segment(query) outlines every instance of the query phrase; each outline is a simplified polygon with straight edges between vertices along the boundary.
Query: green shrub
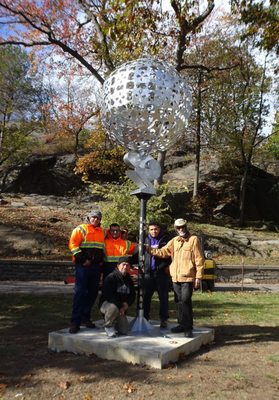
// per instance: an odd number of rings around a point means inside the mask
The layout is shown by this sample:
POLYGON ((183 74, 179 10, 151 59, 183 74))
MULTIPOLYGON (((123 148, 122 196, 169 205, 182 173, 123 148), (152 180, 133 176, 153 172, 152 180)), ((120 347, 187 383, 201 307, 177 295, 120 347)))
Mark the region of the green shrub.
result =
MULTIPOLYGON (((138 236, 140 211, 140 202, 137 196, 129 194, 137 188, 131 181, 125 178, 123 183, 119 184, 111 184, 107 186, 95 184, 91 185, 91 190, 106 199, 102 206, 103 219, 102 220, 102 225, 106 227, 115 222, 121 226, 127 228, 129 232, 129 237, 135 240, 138 236)), ((157 188, 157 194, 151 197, 147 202, 147 223, 151 220, 155 220, 162 224, 168 225, 172 222, 172 218, 170 215, 170 209, 165 200, 166 196, 171 191, 168 184, 164 184, 157 188)))

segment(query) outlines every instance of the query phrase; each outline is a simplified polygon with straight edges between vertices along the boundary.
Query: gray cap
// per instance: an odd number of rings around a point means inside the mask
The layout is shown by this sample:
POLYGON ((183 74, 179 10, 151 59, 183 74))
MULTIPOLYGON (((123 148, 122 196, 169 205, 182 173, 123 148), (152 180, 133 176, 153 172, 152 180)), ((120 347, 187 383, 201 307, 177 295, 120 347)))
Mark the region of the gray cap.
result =
POLYGON ((175 220, 174 225, 176 227, 182 227, 187 225, 187 221, 185 219, 181 218, 175 220))
POLYGON ((102 217, 102 213, 98 210, 93 210, 89 212, 87 216, 88 218, 88 219, 92 217, 98 217, 101 221, 102 217))

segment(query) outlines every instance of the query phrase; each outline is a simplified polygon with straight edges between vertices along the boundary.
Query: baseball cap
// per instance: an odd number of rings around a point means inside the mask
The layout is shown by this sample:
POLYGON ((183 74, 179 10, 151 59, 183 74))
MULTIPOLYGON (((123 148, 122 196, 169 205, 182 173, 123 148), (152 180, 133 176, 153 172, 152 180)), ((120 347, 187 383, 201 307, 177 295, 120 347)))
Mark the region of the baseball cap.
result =
POLYGON ((181 218, 175 220, 174 225, 176 227, 182 227, 187 225, 187 221, 185 219, 181 218))

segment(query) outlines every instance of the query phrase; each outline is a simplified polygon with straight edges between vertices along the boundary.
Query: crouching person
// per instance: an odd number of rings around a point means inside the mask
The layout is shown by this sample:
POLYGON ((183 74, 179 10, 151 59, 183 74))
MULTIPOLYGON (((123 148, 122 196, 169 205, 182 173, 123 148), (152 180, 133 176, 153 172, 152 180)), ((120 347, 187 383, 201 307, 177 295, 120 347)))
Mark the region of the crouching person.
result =
POLYGON ((105 322, 104 323, 105 330, 108 337, 115 337, 119 334, 127 335, 129 328, 128 320, 126 316, 128 308, 132 305, 135 300, 135 291, 134 284, 129 274, 129 271, 131 267, 129 256, 124 256, 119 258, 116 269, 107 276, 104 281, 102 295, 100 303, 101 305, 100 310, 104 317, 105 322))

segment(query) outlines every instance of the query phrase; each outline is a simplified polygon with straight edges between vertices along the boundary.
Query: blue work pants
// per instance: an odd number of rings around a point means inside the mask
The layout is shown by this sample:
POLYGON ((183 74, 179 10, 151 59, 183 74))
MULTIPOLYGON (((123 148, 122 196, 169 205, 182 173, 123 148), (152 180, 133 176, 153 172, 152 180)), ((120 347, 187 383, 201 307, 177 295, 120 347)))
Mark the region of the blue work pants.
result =
POLYGON ((80 265, 76 265, 75 278, 75 285, 73 303, 71 322, 77 324, 78 326, 83 322, 90 320, 91 314, 91 310, 95 302, 98 295, 99 290, 100 274, 100 266, 94 266, 87 267, 80 265))

